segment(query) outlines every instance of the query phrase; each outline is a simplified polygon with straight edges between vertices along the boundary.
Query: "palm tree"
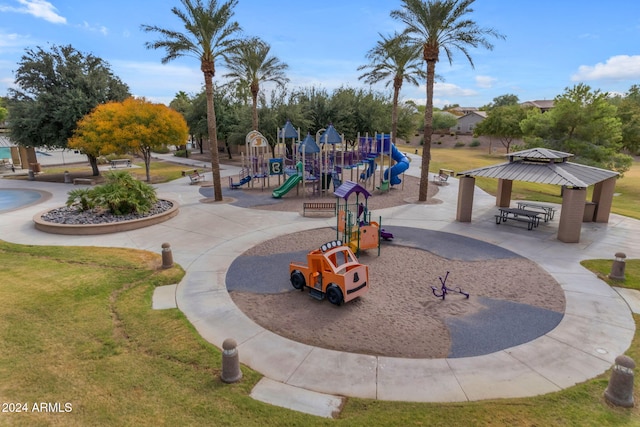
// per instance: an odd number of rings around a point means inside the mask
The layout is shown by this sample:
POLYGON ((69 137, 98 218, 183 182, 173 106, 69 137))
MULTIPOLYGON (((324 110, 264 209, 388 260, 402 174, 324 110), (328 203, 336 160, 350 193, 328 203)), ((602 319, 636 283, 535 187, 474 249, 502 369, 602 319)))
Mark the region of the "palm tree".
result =
POLYGON ((474 11, 470 6, 475 0, 402 0, 402 9, 391 11, 391 17, 400 21, 406 25, 404 33, 409 39, 410 43, 414 42, 422 46, 422 56, 426 64, 426 104, 424 122, 424 143, 422 159, 422 168, 418 201, 426 201, 427 197, 429 164, 431 159, 431 138, 433 130, 433 90, 435 78, 435 66, 439 59, 439 55, 441 48, 447 56, 451 65, 453 50, 461 51, 474 68, 474 64, 468 48, 482 46, 489 50, 493 50, 493 45, 485 38, 489 36, 502 39, 506 37, 491 28, 481 28, 472 20, 464 17, 474 11))
POLYGON ((213 78, 215 74, 215 60, 226 54, 237 45, 237 40, 232 37, 241 30, 239 24, 231 19, 234 13, 233 9, 237 4, 239 0, 230 0, 220 5, 216 0, 209 0, 205 6, 201 0, 180 0, 184 10, 174 7, 170 10, 184 23, 184 33, 143 24, 142 29, 146 32, 160 33, 161 39, 157 41, 144 43, 148 49, 165 49, 166 54, 160 61, 164 64, 174 59, 185 56, 193 56, 200 60, 200 68, 204 75, 206 97, 207 103, 207 124, 212 168, 214 195, 214 201, 223 201, 221 183, 217 139, 217 129, 214 102, 214 93, 213 78))
POLYGON ((386 87, 393 83, 392 126, 392 141, 395 145, 398 122, 398 101, 401 88, 404 82, 418 86, 420 80, 426 79, 426 73, 421 67, 420 46, 407 44, 407 37, 396 34, 390 37, 380 34, 381 39, 377 42, 376 46, 369 51, 366 56, 371 62, 367 65, 360 66, 357 70, 369 70, 358 78, 365 79, 366 83, 371 85, 386 80, 386 87))
POLYGON ((248 87, 250 91, 252 99, 252 126, 253 130, 258 130, 258 118, 257 101, 261 82, 272 82, 282 87, 290 80, 286 77, 284 71, 288 68, 288 64, 282 63, 276 56, 269 56, 270 49, 270 45, 256 37, 252 37, 240 43, 237 49, 230 52, 230 54, 225 56, 227 65, 231 72, 223 76, 231 78, 231 82, 235 83, 242 87, 248 87))

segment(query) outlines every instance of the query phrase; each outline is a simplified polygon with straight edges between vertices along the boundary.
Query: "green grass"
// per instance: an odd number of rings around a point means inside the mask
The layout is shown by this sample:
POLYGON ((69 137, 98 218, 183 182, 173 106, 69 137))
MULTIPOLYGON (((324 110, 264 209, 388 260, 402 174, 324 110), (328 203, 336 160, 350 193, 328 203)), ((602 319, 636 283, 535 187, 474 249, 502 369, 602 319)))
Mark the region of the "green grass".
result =
MULTIPOLYGON (((155 184, 167 182, 183 177, 182 172, 186 170, 191 170, 195 169, 186 165, 177 164, 163 161, 153 160, 150 165, 151 182, 155 184)), ((66 171, 76 175, 80 174, 89 176, 93 173, 89 165, 67 165, 65 166, 58 166, 44 167, 43 169, 46 175, 55 176, 58 181, 62 182, 62 174, 66 171)), ((146 180, 146 172, 144 162, 134 162, 133 164, 140 167, 138 168, 125 169, 121 168, 116 170, 126 170, 133 176, 140 180, 146 180)), ((37 180, 47 180, 46 176, 39 176, 37 180)), ((106 171, 101 171, 102 175, 106 171)))
POLYGON ((609 285, 626 288, 640 290, 640 259, 630 259, 625 262, 625 280, 617 280, 609 279, 608 275, 611 271, 613 260, 611 259, 597 259, 595 260, 585 260, 581 262, 581 265, 597 274, 602 280, 606 281, 609 285))
MULTIPOLYGON (((37 426, 41 425, 92 426, 132 425, 299 426, 626 426, 640 425, 640 409, 611 408, 602 398, 609 377, 608 373, 565 390, 538 397, 449 404, 393 402, 348 398, 338 420, 328 420, 272 406, 254 400, 248 395, 261 375, 243 366, 243 381, 231 385, 220 382, 221 352, 203 340, 178 309, 151 310, 151 297, 155 287, 179 282, 184 273, 180 266, 162 270, 160 254, 125 249, 15 245, 0 241, 0 258, 3 274, 0 291, 0 402, 69 402, 73 406, 70 413, 0 413, 0 425, 37 426)), ((640 336, 637 327, 635 339, 626 354, 640 362, 640 336)), ((640 274, 632 259, 627 267, 627 281, 637 284, 640 274)), ((640 327, 640 317, 635 317, 636 325, 640 327)), ((636 378, 635 391, 640 386, 636 378)))
MULTIPOLYGON (((430 165, 431 172, 436 172, 441 168, 450 169, 457 172, 501 163, 507 161, 503 154, 488 154, 484 148, 477 147, 475 148, 432 148, 431 152, 432 158, 430 165)), ((640 220, 640 162, 635 161, 630 171, 626 172, 623 177, 618 179, 616 186, 616 195, 613 200, 611 212, 640 220)), ((512 190, 512 199, 537 201, 553 203, 562 203, 559 186, 544 184, 528 183, 514 180, 512 190)), ((497 191, 498 179, 484 178, 478 177, 475 184, 489 194, 496 195, 497 191)), ((588 201, 590 200, 593 188, 589 187, 587 194, 588 201)), ((406 149, 411 152, 415 150, 412 146, 406 149)), ((422 147, 417 152, 422 155, 422 147)))

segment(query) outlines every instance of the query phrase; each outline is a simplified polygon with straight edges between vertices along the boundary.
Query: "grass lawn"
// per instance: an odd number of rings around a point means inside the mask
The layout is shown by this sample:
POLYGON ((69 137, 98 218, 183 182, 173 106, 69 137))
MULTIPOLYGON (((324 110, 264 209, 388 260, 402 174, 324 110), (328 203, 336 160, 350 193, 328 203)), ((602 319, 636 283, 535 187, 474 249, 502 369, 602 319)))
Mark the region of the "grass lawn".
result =
MULTIPOLYGON (((54 425, 77 426, 153 425, 278 426, 582 426, 640 426, 640 410, 611 407, 602 399, 610 373, 562 391, 532 398, 445 404, 388 402, 353 398, 348 399, 338 420, 328 420, 272 406, 253 400, 248 394, 261 375, 243 366, 243 381, 231 385, 220 382, 221 352, 202 339, 178 309, 151 310, 151 297, 155 287, 179 282, 185 272, 178 266, 163 271, 160 254, 127 249, 16 245, 0 241, 3 280, 0 285, 0 397, 2 403, 27 403, 29 411, 20 413, 0 412, 0 425, 37 426, 54 425), (60 413, 33 412, 33 403, 59 403, 60 413)), ((630 260, 627 266, 627 279, 631 284, 640 282, 638 261, 630 260)), ((626 354, 640 362, 640 332, 626 354)), ((636 402, 640 384, 636 374, 636 402)), ((640 317, 635 317, 636 325, 640 327, 640 317)))

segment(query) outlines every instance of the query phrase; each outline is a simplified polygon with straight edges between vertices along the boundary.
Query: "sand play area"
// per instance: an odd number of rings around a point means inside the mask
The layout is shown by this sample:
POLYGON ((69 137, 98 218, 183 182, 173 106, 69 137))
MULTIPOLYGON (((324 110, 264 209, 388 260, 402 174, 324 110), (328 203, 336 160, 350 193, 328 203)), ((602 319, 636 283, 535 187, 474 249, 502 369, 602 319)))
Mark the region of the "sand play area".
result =
POLYGON ((530 341, 553 329, 562 319, 565 303, 563 292, 555 279, 531 261, 493 245, 448 233, 402 227, 388 227, 395 235, 393 242, 384 242, 379 257, 376 250, 361 254, 360 261, 370 267, 370 291, 361 298, 339 306, 311 298, 306 291, 294 290, 289 281, 289 261, 304 261, 307 251, 335 238, 335 229, 324 228, 283 236, 255 246, 236 259, 227 273, 227 287, 233 300, 244 313, 258 324, 280 335, 296 341, 324 348, 373 355, 413 358, 465 357, 489 353, 530 341), (459 287, 470 294, 468 300, 463 294, 449 293, 444 300, 433 295, 432 287, 440 288, 439 277, 444 277, 449 270, 448 287, 459 287))

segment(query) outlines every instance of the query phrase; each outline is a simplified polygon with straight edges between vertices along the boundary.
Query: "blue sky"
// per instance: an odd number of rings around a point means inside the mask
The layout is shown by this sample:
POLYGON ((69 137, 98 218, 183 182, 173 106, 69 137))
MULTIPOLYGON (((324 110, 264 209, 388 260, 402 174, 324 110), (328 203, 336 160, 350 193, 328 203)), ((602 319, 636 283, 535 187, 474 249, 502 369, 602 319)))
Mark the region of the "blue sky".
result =
MULTIPOLYGON (((448 104, 479 107, 504 94, 516 94, 521 101, 551 99, 579 82, 607 92, 625 92, 634 84, 640 84, 640 2, 625 0, 516 0, 476 0, 470 17, 482 27, 492 27, 506 36, 506 40, 493 40, 494 51, 479 49, 470 51, 476 68, 457 52, 451 66, 443 53, 435 71, 445 79, 435 85, 434 104, 439 107, 448 104)), ((198 61, 192 58, 183 58, 162 66, 160 60, 164 52, 145 49, 144 43, 156 39, 156 35, 140 31, 141 23, 182 31, 178 21, 169 9, 179 5, 179 0, 0 0, 0 97, 12 86, 17 63, 27 47, 70 44, 79 51, 96 55, 107 61, 116 75, 128 84, 132 93, 154 101, 168 103, 178 91, 199 93, 203 82, 198 61)), ((260 37, 271 45, 273 54, 288 65, 289 88, 319 86, 330 91, 341 86, 366 87, 358 78, 357 67, 367 63, 365 55, 379 40, 379 33, 388 34, 401 29, 400 23, 391 19, 388 12, 400 8, 400 0, 326 0, 311 2, 296 0, 239 0, 234 18, 241 26, 245 35, 260 37)), ((425 86, 413 87, 405 85, 400 97, 424 103, 425 86)), ((217 65, 216 79, 220 81, 225 71, 222 63, 217 65)), ((381 83, 374 90, 387 91, 381 83)))

